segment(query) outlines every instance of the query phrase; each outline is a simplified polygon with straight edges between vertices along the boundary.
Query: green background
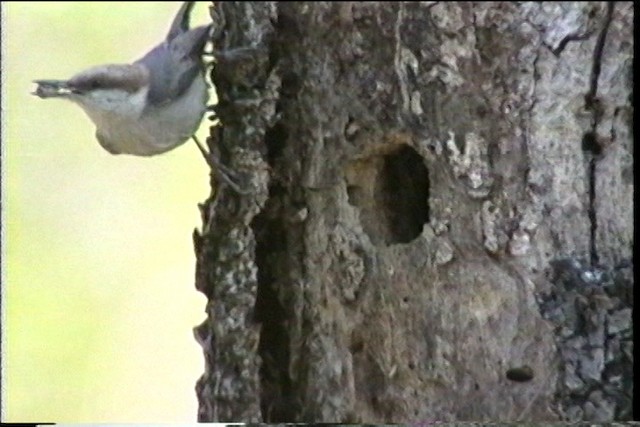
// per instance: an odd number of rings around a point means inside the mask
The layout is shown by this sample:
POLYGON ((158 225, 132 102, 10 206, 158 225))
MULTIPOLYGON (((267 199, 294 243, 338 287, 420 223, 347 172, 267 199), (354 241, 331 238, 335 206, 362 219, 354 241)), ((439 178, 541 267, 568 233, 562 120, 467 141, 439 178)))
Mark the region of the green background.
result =
MULTIPOLYGON (((64 78, 95 64, 131 62, 162 40, 180 3, 2 3, 3 48, 2 53, 2 176, 3 396, 3 421, 108 422, 196 422, 197 407, 194 386, 203 369, 202 352, 192 336, 192 328, 204 319, 205 298, 194 289, 194 256, 191 236, 193 228, 201 225, 197 204, 208 196, 208 168, 192 141, 169 153, 151 158, 109 155, 94 139, 94 126, 79 107, 61 100, 42 100, 29 94, 35 89, 33 79, 64 78)), ((197 3, 193 20, 199 24, 208 22, 208 2, 197 3)), ((205 122, 198 135, 207 135, 205 122)))

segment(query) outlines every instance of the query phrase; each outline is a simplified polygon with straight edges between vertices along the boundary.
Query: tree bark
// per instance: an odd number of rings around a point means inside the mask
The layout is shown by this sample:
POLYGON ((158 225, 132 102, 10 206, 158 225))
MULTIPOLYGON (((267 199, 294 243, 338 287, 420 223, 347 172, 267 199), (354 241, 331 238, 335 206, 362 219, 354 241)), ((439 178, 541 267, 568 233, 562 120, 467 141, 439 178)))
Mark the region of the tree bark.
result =
POLYGON ((206 369, 197 386, 200 421, 332 422, 529 421, 631 419, 631 313, 633 217, 632 113, 633 3, 617 3, 262 3, 220 2, 214 10, 216 62, 212 75, 220 100, 215 110, 221 124, 212 129, 209 147, 232 171, 241 193, 221 181, 203 207, 203 229, 193 234, 197 258, 196 287, 208 297, 207 320, 195 330, 206 357, 206 369))

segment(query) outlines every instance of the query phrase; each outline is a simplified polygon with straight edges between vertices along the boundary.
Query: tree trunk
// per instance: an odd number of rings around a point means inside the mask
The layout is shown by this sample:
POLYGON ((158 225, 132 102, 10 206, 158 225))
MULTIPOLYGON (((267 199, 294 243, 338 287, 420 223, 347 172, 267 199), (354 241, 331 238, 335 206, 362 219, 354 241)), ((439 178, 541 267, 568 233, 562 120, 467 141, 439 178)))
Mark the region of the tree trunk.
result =
POLYGON ((234 3, 220 2, 214 10, 216 62, 212 75, 220 99, 215 111, 222 124, 212 129, 209 147, 232 171, 240 193, 220 179, 215 194, 203 206, 203 230, 193 233, 197 257, 197 288, 208 296, 207 321, 195 330, 206 356, 206 369, 197 386, 200 421, 372 422, 613 420, 631 419, 631 314, 633 214, 632 111, 633 3, 621 3, 234 3))

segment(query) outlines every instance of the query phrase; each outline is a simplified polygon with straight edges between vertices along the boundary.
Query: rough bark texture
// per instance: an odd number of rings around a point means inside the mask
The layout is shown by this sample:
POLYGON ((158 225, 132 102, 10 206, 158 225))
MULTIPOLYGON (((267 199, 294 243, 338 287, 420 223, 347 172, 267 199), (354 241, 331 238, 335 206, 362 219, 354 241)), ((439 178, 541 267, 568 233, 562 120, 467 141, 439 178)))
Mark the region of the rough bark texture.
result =
POLYGON ((206 370, 198 384, 201 421, 409 422, 436 421, 596 420, 631 419, 631 321, 633 212, 632 113, 633 3, 265 3, 219 3, 215 10, 217 62, 212 74, 220 98, 216 110, 222 125, 212 130, 210 148, 235 172, 244 195, 221 182, 216 195, 203 204, 203 232, 194 234, 197 258, 197 288, 208 296, 208 320, 195 331, 206 357, 206 370))

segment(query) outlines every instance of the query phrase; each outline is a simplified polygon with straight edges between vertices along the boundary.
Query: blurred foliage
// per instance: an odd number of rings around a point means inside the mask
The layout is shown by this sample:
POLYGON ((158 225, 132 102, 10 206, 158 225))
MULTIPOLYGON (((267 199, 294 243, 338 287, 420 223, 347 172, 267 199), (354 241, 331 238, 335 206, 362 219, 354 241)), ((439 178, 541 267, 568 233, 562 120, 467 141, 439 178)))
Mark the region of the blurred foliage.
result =
MULTIPOLYGON (((203 368, 201 352, 190 330, 204 318, 205 298, 194 290, 194 257, 190 232, 201 223, 196 204, 208 196, 208 168, 192 141, 167 154, 150 158, 110 155, 96 143, 93 125, 78 106, 59 100, 42 100, 29 94, 35 88, 31 81, 40 78, 65 78, 91 65, 134 61, 163 38, 180 3, 128 3, 102 2, 54 3, 10 2, 2 4, 3 136, 2 146, 3 302, 3 421, 108 422, 196 422, 197 402, 193 387, 203 368)), ((208 23, 208 2, 196 5, 194 22, 208 23)), ((203 140, 207 131, 205 122, 199 132, 203 140)))

